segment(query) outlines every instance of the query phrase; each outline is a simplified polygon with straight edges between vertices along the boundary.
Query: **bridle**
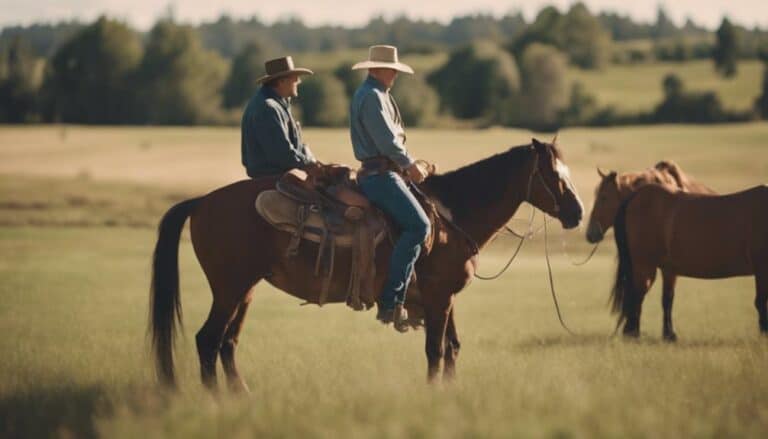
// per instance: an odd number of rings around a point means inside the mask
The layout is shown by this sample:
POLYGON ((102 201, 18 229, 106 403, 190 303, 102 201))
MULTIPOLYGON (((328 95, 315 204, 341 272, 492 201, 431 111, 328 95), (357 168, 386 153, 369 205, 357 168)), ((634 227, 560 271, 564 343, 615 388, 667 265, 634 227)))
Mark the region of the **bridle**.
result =
MULTIPOLYGON (((533 225, 536 209, 534 206, 529 217, 528 230, 525 234, 521 235, 514 231, 506 224, 503 229, 519 239, 518 245, 512 255, 501 270, 493 276, 483 276, 475 273, 473 277, 483 280, 495 280, 505 273, 519 253, 525 240, 534 235, 538 230, 533 230, 533 225)), ((537 176, 541 184, 552 200, 553 204, 553 211, 556 213, 560 211, 560 205, 554 193, 546 183, 539 169, 539 155, 534 149, 535 155, 532 170, 528 180, 526 196, 523 202, 527 202, 533 206, 530 201, 533 187, 533 183, 537 176)), ((479 248, 473 240, 474 245, 479 255, 479 248)), ((469 235, 464 232, 465 237, 469 235)))
MULTIPOLYGON (((555 307, 559 322, 564 329, 571 335, 576 335, 565 323, 560 309, 555 290, 549 254, 547 223, 547 219, 545 216, 543 225, 545 238, 545 256, 548 272, 548 278, 553 301, 555 307)), ((534 180, 537 176, 542 186, 549 195, 552 200, 554 213, 560 212, 560 205, 556 196, 546 183, 539 169, 539 155, 536 151, 532 172, 529 178, 526 197, 523 201, 530 203, 530 199, 534 180)), ((536 208, 533 207, 528 227, 528 231, 525 235, 521 236, 512 231, 510 227, 505 225, 504 229, 519 237, 519 243, 513 254, 503 268, 495 275, 487 277, 474 273, 474 277, 483 280, 493 280, 499 278, 511 265, 521 250, 523 242, 534 233, 532 227, 536 208)))

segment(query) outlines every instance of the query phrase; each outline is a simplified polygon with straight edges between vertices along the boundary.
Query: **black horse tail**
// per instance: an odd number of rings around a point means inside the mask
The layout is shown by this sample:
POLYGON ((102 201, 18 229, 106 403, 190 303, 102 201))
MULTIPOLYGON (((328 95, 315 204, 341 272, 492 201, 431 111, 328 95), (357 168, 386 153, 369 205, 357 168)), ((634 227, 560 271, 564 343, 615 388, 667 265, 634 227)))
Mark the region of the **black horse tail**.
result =
POLYGON ((173 354, 174 341, 177 321, 181 324, 182 311, 179 296, 179 285, 178 252, 180 237, 184 224, 198 203, 200 198, 184 200, 170 208, 163 217, 158 228, 158 238, 153 255, 152 278, 150 292, 150 320, 152 343, 157 373, 161 382, 171 387, 175 387, 175 380, 173 354))
POLYGON ((614 222, 614 234, 618 255, 618 260, 616 276, 610 297, 612 313, 619 313, 616 329, 625 322, 632 308, 632 304, 635 299, 634 294, 634 284, 632 263, 631 256, 627 240, 626 225, 626 213, 627 207, 631 199, 630 199, 621 204, 614 222))

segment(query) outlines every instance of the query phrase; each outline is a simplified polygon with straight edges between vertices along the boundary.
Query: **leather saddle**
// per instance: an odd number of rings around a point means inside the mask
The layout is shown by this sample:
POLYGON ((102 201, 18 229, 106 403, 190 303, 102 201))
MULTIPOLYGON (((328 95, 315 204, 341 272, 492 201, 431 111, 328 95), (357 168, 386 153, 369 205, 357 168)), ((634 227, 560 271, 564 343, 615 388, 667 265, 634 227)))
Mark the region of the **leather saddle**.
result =
MULTIPOLYGON (((378 246, 388 238, 392 241, 397 231, 381 211, 374 207, 358 189, 355 170, 339 165, 324 165, 318 170, 313 170, 312 174, 295 168, 282 175, 276 184, 276 189, 264 191, 256 198, 256 211, 269 223, 279 230, 290 233, 292 237, 286 251, 286 257, 296 256, 303 240, 319 244, 315 265, 315 276, 324 276, 323 286, 317 302, 321 306, 326 303, 333 274, 336 248, 344 248, 352 252, 349 283, 346 298, 347 305, 356 310, 364 310, 373 306, 378 296, 373 284, 376 276, 375 256, 378 246)), ((432 234, 424 244, 423 256, 429 254, 434 240, 442 235, 439 215, 433 203, 421 194, 415 194, 433 223, 432 234)), ((415 328, 423 324, 420 295, 416 281, 410 283, 406 304, 415 328)))
POLYGON ((299 169, 293 169, 287 172, 278 180, 275 190, 263 191, 256 199, 256 211, 271 225, 292 235, 291 240, 286 250, 286 257, 296 256, 303 239, 319 244, 315 265, 315 275, 325 277, 318 301, 320 306, 326 303, 335 267, 336 248, 345 248, 352 252, 349 283, 346 304, 356 310, 369 309, 376 301, 374 283, 376 275, 375 253, 378 246, 388 235, 387 221, 379 210, 374 208, 366 198, 355 189, 354 173, 349 168, 335 166, 319 178, 299 169))

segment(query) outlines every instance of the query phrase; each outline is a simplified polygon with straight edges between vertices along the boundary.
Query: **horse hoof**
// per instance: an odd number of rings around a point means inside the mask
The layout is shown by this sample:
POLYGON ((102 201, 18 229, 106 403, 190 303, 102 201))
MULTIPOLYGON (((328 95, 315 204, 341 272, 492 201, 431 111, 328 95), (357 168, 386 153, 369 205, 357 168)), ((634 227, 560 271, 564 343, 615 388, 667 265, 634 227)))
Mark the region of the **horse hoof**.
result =
POLYGON ((625 331, 623 332, 623 336, 626 338, 636 339, 639 338, 640 334, 639 330, 631 330, 629 331, 625 331))
POLYGON ((245 395, 250 394, 250 390, 248 386, 243 379, 239 378, 229 382, 229 388, 232 393, 236 394, 245 395))
POLYGON ((663 338, 665 342, 668 342, 673 343, 677 341, 677 337, 676 334, 672 333, 670 334, 664 334, 663 338))

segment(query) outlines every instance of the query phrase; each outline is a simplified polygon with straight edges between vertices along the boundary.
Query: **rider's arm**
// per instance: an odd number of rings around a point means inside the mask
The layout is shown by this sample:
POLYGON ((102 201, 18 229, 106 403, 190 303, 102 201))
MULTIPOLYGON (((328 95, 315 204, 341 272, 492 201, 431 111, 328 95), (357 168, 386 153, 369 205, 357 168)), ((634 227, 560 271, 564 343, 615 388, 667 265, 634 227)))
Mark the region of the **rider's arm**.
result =
POLYGON ((263 141, 266 156, 270 163, 284 169, 299 167, 315 161, 313 155, 300 145, 294 145, 291 140, 288 125, 290 122, 287 115, 282 109, 277 108, 279 104, 268 103, 261 115, 255 120, 257 133, 263 141))

